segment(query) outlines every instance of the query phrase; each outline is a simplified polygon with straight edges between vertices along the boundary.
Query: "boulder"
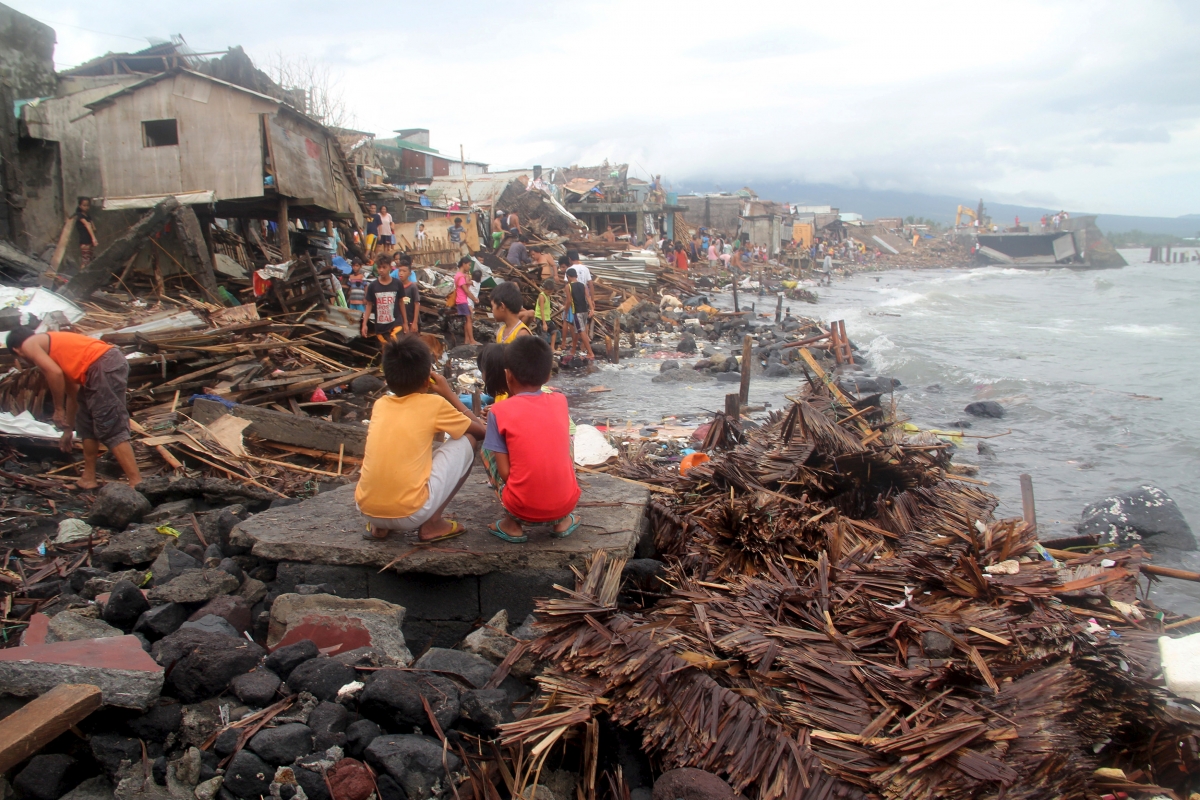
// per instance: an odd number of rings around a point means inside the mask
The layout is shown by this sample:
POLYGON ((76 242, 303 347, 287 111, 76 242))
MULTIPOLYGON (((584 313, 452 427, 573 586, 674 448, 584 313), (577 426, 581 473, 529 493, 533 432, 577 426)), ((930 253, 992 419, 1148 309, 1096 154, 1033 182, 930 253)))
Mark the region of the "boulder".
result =
POLYGON ((200 568, 201 564, 193 557, 174 546, 167 546, 159 554, 152 564, 151 569, 156 586, 164 584, 187 570, 200 568))
POLYGON ((366 748, 365 759, 379 772, 384 772, 399 784, 409 800, 427 800, 446 788, 452 778, 446 772, 454 773, 462 768, 462 761, 451 751, 443 752, 442 744, 436 739, 420 735, 386 735, 378 737, 366 748))
POLYGON ((460 700, 460 717, 474 724, 485 735, 495 735, 500 724, 513 721, 512 702, 505 690, 498 689, 475 689, 462 694, 460 700))
POLYGON ((1005 416, 1005 409, 1000 403, 993 401, 979 401, 968 404, 964 409, 965 412, 974 416, 990 418, 1001 418, 1005 416))
POLYGON ((239 635, 249 630, 251 623, 251 610, 246 600, 239 596, 233 595, 222 595, 212 599, 188 618, 192 621, 197 621, 209 615, 214 615, 226 621, 239 635))
POLYGON ((204 616, 197 620, 190 620, 182 624, 181 629, 205 631, 230 637, 239 638, 241 633, 224 619, 215 615, 210 614, 204 616))
POLYGON ((769 362, 764 370, 763 376, 769 378, 775 378, 790 377, 792 373, 786 366, 778 362, 769 362))
POLYGON ((349 713, 345 707, 339 704, 325 701, 318 704, 308 716, 306 723, 315 735, 345 733, 349 720, 349 713))
POLYGON ((345 730, 346 741, 345 746, 345 753, 355 758, 362 758, 365 749, 372 741, 383 733, 379 725, 370 719, 360 719, 347 726, 345 730))
POLYGON ((93 756, 110 778, 115 778, 122 767, 122 762, 140 763, 142 755, 142 745, 138 739, 113 733, 100 733, 89 736, 89 744, 93 756))
MULTIPOLYGON (((83 781, 70 791, 60 797, 59 800, 114 800, 114 788, 111 782, 104 776, 96 776, 83 781)), ((30 795, 25 795, 33 800, 41 800, 41 798, 34 798, 30 795)))
POLYGON ((237 591, 237 596, 243 598, 249 606, 253 606, 263 600, 268 592, 267 585, 262 581, 253 577, 246 577, 237 591))
POLYGON ((80 766, 76 759, 64 754, 44 754, 34 756, 24 768, 14 777, 13 786, 28 800, 57 800, 69 791, 80 778, 80 766))
POLYGON ((497 663, 502 662, 518 641, 507 633, 508 625, 508 617, 506 609, 500 609, 487 623, 464 638, 462 645, 464 650, 497 663))
POLYGON ((375 786, 371 775, 365 764, 353 758, 344 758, 327 771, 327 779, 333 796, 339 800, 367 800, 375 791, 375 786))
POLYGON ((265 652, 259 645, 244 639, 198 630, 181 629, 153 644, 152 652, 154 659, 169 672, 168 683, 173 688, 176 695, 186 702, 192 703, 214 696, 224 690, 233 678, 253 669, 265 652))
POLYGON ((233 558, 226 557, 220 560, 217 568, 228 573, 238 580, 239 584, 244 581, 246 575, 240 564, 233 558))
POLYGON ((192 497, 164 503, 157 506, 142 518, 147 522, 165 522, 178 517, 184 517, 196 511, 196 502, 192 497))
POLYGON ((322 656, 305 661, 293 670, 287 680, 289 688, 296 692, 306 691, 320 700, 332 701, 337 698, 338 690, 357 679, 357 674, 353 668, 340 663, 329 657, 322 656))
POLYGON ((302 640, 293 644, 277 648, 266 659, 265 666, 285 680, 287 680, 293 670, 302 663, 318 656, 320 651, 312 640, 302 640))
POLYGON ((686 382, 691 383, 703 381, 708 381, 709 377, 694 370, 689 370, 676 369, 669 370, 653 377, 650 382, 657 383, 686 382))
POLYGON ((98 492, 90 512, 90 519, 94 522, 116 530, 122 530, 130 523, 142 520, 152 507, 146 497, 126 484, 118 482, 109 482, 98 492))
POLYGON ((104 621, 128 631, 132 629, 141 615, 150 608, 150 604, 140 589, 129 580, 121 580, 114 586, 104 606, 102 617, 104 621))
POLYGON ((304 639, 312 639, 322 651, 332 655, 368 645, 399 663, 408 664, 413 660, 400 629, 406 614, 404 607, 378 599, 352 599, 325 594, 305 595, 289 593, 278 596, 272 604, 267 644, 272 648, 304 639))
POLYGON ((102 563, 111 564, 138 565, 155 561, 166 547, 171 537, 167 535, 158 533, 153 525, 138 525, 129 530, 118 533, 111 537, 107 546, 97 552, 96 557, 102 563))
POLYGON ((134 632, 141 634, 151 641, 156 641, 178 630, 187 619, 188 614, 185 607, 176 603, 168 603, 163 605, 153 607, 143 613, 134 625, 134 632))
POLYGON ((942 659, 954 657, 955 646, 952 640, 943 633, 936 631, 924 631, 921 637, 922 649, 926 657, 932 659, 942 659))
POLYGON ((269 670, 260 668, 234 678, 230 683, 230 689, 237 698, 249 706, 260 708, 267 706, 276 700, 277 692, 282 682, 280 678, 269 670))
POLYGON ((241 798, 256 798, 270 794, 269 790, 275 770, 254 753, 244 748, 233 757, 226 768, 222 788, 241 798))
POLYGON ((676 351, 683 354, 695 354, 697 351, 697 346, 694 337, 690 334, 683 334, 679 342, 676 347, 676 351))
POLYGON ((654 783, 651 800, 733 800, 735 793, 728 783, 712 773, 692 768, 681 768, 665 771, 654 783))
POLYGON ((124 635, 122 631, 101 620, 72 611, 65 611, 55 615, 49 622, 45 639, 45 643, 116 637, 124 635))
POLYGON ((1098 535, 1103 543, 1115 543, 1122 548, 1138 543, 1150 550, 1169 548, 1181 550, 1196 550, 1197 546, 1192 530, 1174 500, 1162 488, 1145 484, 1134 489, 1106 497, 1089 505, 1083 510, 1078 528, 1083 535, 1098 535))
POLYGON ((664 373, 671 370, 679 369, 679 365, 678 361, 671 359, 663 361, 660 366, 660 373, 664 373))
POLYGON ((740 383, 741 377, 738 372, 724 372, 716 375, 717 382, 736 383, 740 383))
POLYGON ((267 764, 282 765, 290 764, 312 752, 313 733, 306 725, 299 723, 291 723, 272 728, 265 728, 253 736, 247 745, 267 764))
MULTIPOLYGON (((80 596, 86 600, 93 600, 101 594, 110 593, 113 587, 122 580, 127 580, 140 587, 149 575, 146 571, 132 569, 123 571, 96 575, 85 573, 85 580, 77 591, 80 596)), ((86 568, 80 568, 79 572, 86 568)))
POLYGON ((359 700, 359 710, 362 715, 386 728, 407 730, 417 726, 428 731, 432 729, 421 698, 428 702, 436 720, 443 730, 449 729, 460 716, 459 689, 449 678, 424 672, 410 672, 393 669, 381 669, 369 676, 359 700))
POLYGON ((180 730, 182 719, 182 705, 172 698, 161 698, 144 714, 127 721, 124 726, 134 736, 144 740, 161 743, 165 741, 168 735, 175 733, 180 730))
POLYGON ((413 664, 414 668, 454 674, 459 676, 476 688, 483 688, 488 682, 495 671, 496 665, 477 655, 459 650, 435 647, 430 649, 413 664))
POLYGON ((167 603, 195 603, 204 602, 220 595, 232 593, 239 588, 239 583, 234 577, 223 571, 212 569, 187 571, 163 585, 157 586, 149 591, 148 598, 152 605, 167 603))

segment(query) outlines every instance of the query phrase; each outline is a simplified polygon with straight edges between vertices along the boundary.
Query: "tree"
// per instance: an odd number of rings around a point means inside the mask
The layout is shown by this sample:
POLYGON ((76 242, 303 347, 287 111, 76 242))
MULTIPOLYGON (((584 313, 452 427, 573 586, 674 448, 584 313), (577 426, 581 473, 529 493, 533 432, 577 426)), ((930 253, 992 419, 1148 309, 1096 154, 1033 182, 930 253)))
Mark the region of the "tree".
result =
POLYGON ((268 59, 267 71, 271 78, 290 95, 289 102, 302 112, 324 125, 336 128, 351 128, 355 123, 355 117, 348 107, 343 90, 341 76, 331 70, 327 64, 305 55, 294 55, 277 52, 268 59))

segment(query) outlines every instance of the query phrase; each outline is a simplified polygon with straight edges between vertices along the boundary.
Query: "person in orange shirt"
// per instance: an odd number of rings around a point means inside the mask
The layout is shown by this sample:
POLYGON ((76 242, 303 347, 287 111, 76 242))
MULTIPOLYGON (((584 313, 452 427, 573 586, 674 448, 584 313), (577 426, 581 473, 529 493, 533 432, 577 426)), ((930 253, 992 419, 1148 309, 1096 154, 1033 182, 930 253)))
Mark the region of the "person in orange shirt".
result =
POLYGON ((99 488, 96 470, 100 442, 104 443, 113 454, 124 472, 130 486, 135 488, 142 480, 129 439, 129 416, 126 400, 129 366, 120 349, 99 340, 71 332, 55 331, 40 334, 30 327, 19 326, 8 332, 7 345, 10 351, 41 370, 50 389, 54 404, 53 423, 64 432, 59 446, 65 452, 71 452, 75 432, 83 442, 84 472, 78 483, 79 488, 89 490, 99 488))

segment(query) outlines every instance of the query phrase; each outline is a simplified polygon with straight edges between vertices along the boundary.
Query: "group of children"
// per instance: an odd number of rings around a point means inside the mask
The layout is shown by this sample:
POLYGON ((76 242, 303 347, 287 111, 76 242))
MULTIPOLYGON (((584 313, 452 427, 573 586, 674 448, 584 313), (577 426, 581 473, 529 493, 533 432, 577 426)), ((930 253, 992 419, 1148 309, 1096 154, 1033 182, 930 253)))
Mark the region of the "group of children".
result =
POLYGON ((553 354, 545 340, 532 335, 519 317, 520 293, 514 284, 504 283, 492 290, 492 304, 502 322, 496 344, 485 346, 479 361, 487 390, 496 398, 483 420, 473 414, 434 366, 431 351, 417 335, 389 339, 383 349, 383 372, 391 393, 374 403, 355 502, 368 521, 366 539, 385 540, 390 531, 416 532, 419 542, 444 541, 466 532, 458 520, 444 518, 448 505, 467 480, 478 453, 504 511, 488 531, 507 543, 527 542, 526 526, 550 523, 553 538, 566 538, 580 527, 574 511, 580 495, 573 464, 570 423, 565 396, 542 387, 551 375, 553 354), (435 449, 434 438, 445 433, 449 438, 435 449), (516 294, 517 311, 512 311, 510 294, 516 294))

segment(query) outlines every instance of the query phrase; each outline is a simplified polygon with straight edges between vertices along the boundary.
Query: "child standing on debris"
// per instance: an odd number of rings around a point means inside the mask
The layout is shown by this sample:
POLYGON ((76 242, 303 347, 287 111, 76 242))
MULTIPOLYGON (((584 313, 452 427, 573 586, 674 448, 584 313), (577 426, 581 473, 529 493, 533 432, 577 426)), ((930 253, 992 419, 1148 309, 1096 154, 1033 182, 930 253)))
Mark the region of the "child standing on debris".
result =
POLYGON ((470 290, 471 282, 470 272, 474 261, 468 256, 463 256, 458 263, 459 271, 455 274, 454 283, 456 314, 463 318, 465 344, 472 345, 477 344, 473 332, 473 304, 478 302, 478 297, 470 290))
POLYGON ((488 530, 505 542, 520 543, 529 541, 523 526, 542 523, 552 523, 552 538, 566 538, 576 531, 580 524, 574 513, 580 494, 573 463, 567 402, 562 393, 542 391, 542 385, 550 378, 553 358, 549 345, 537 337, 525 336, 505 346, 504 359, 509 397, 491 408, 488 418, 482 459, 505 512, 488 530))
POLYGON ((398 281, 400 288, 399 298, 401 305, 399 312, 400 324, 404 333, 411 334, 419 334, 420 296, 419 289, 416 283, 410 280, 411 276, 411 265, 402 259, 398 268, 398 281))
POLYGON ((573 326, 571 348, 567 360, 573 360, 579 347, 581 340, 589 361, 595 358, 590 342, 587 324, 588 324, 589 308, 586 290, 580 281, 576 268, 567 269, 567 299, 572 310, 573 326))
POLYGON ((490 295, 493 317, 502 324, 496 333, 496 343, 509 344, 522 336, 530 336, 531 332, 520 317, 524 300, 515 282, 506 281, 493 288, 490 295))
POLYGON ((397 307, 401 293, 401 286, 399 281, 393 279, 390 269, 390 265, 380 258, 377 263, 377 278, 367 287, 364 312, 361 323, 361 334, 364 338, 368 336, 368 319, 374 314, 374 334, 384 340, 391 338, 393 331, 401 324, 397 318, 397 307))
POLYGON ((462 217, 455 217, 453 221, 455 223, 448 230, 448 239, 455 249, 460 249, 465 242, 464 239, 466 230, 462 223, 462 217))
POLYGON ((547 278, 543 283, 537 300, 535 304, 534 315, 539 331, 540 336, 554 349, 555 341, 557 332, 551 325, 553 311, 551 294, 557 286, 553 278, 547 278))
POLYGON ((486 430, 483 424, 466 408, 443 376, 432 370, 433 360, 427 345, 414 335, 388 341, 383 350, 383 373, 392 395, 381 398, 374 403, 355 499, 359 510, 368 519, 366 538, 377 541, 386 539, 389 531, 417 531, 419 542, 435 542, 459 536, 466 531, 456 520, 445 520, 442 515, 449 503, 465 483, 472 467, 478 444, 486 430), (433 452, 433 437, 440 432, 452 437, 433 452))

